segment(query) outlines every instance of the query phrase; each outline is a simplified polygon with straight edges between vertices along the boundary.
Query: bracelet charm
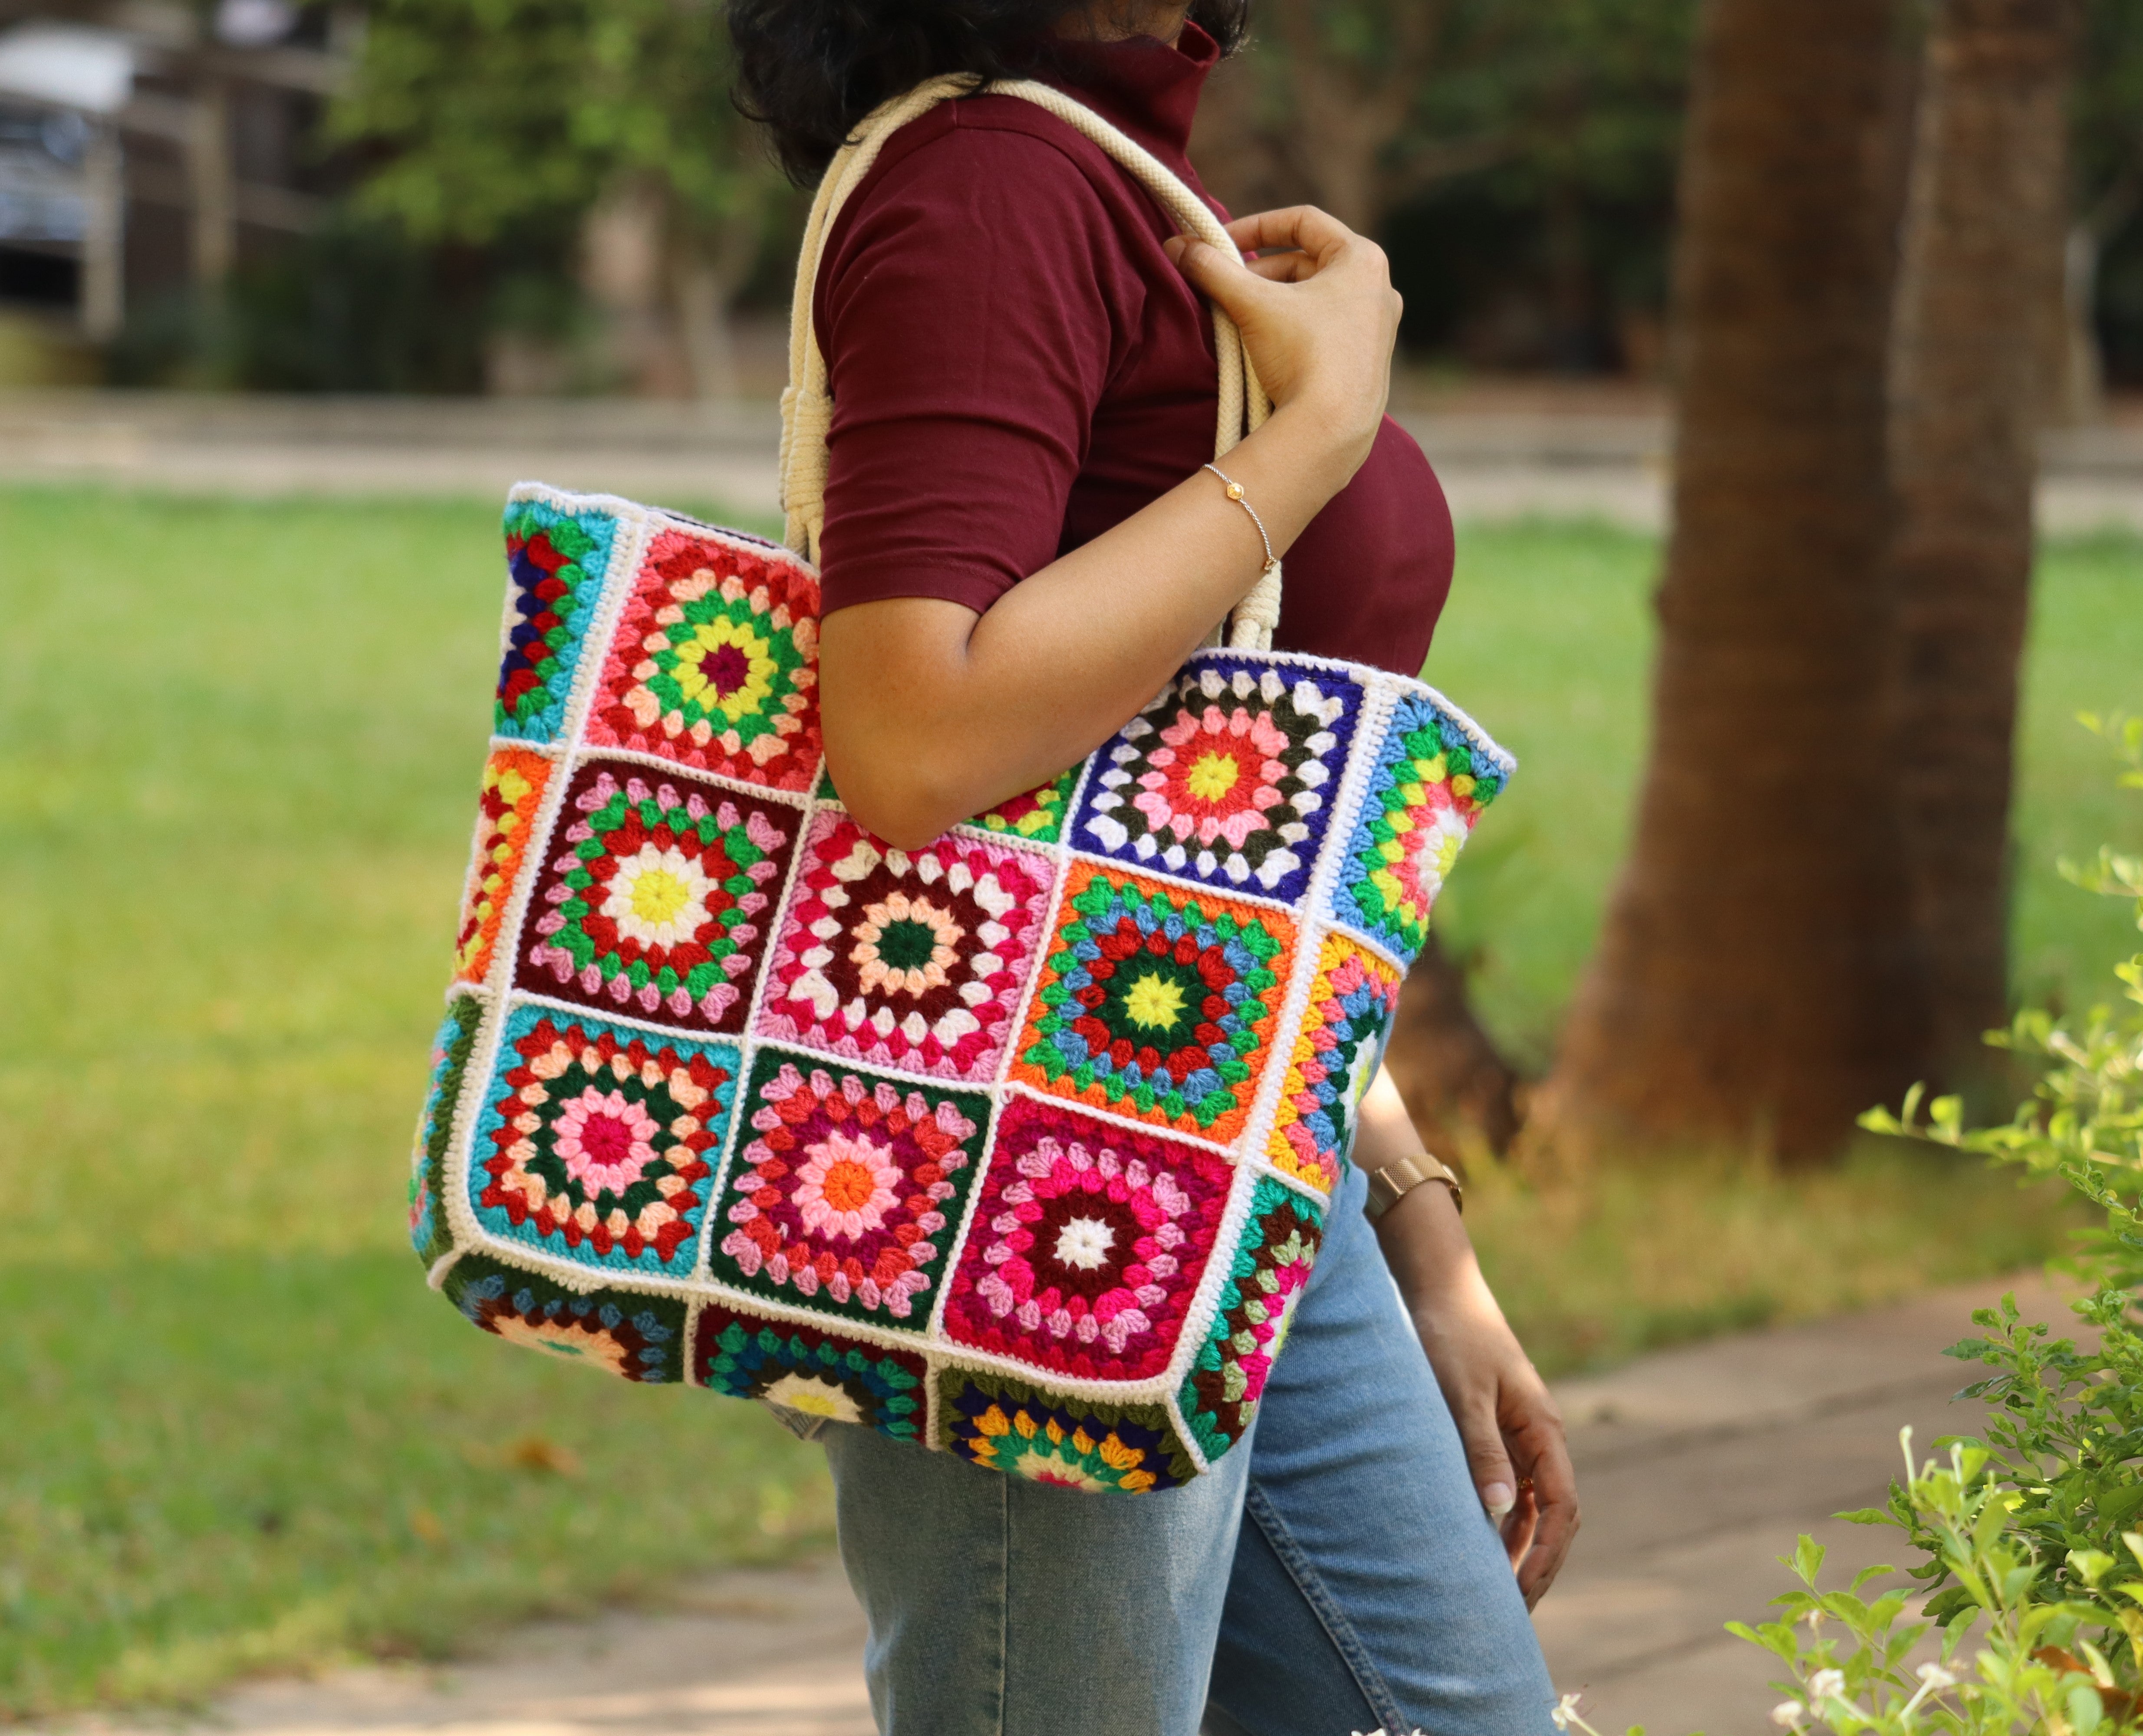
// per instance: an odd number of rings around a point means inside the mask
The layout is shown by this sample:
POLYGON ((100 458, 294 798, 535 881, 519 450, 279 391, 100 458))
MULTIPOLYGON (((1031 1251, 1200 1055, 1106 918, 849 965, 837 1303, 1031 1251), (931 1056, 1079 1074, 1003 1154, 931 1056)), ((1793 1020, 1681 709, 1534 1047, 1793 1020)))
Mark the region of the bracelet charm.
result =
POLYGON ((1222 472, 1216 464, 1209 462, 1201 467, 1222 481, 1226 498, 1240 505, 1249 516, 1256 529, 1265 551, 1265 558, 1261 571, 1269 575, 1279 566, 1279 557, 1274 552, 1261 517, 1248 501, 1241 484, 1222 472))

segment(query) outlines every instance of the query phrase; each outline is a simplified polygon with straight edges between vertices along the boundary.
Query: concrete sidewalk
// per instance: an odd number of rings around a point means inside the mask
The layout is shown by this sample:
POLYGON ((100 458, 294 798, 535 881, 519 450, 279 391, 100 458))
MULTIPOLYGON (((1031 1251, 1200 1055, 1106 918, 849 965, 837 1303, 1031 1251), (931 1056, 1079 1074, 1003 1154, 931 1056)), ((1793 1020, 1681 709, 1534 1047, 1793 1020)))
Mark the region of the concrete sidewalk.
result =
POLYGON ((2013 1288, 2025 1313, 2066 1333, 2073 1316, 2037 1275, 1944 1291, 1878 1312, 1719 1340, 1645 1358, 1610 1375, 1558 1385, 1580 1479, 1584 1528, 1568 1567, 1536 1618, 1559 1688, 1584 1692, 1587 1718, 1604 1732, 1641 1722, 1656 1736, 1754 1736, 1771 1731, 1769 1655, 1720 1631, 1727 1620, 1764 1620, 1768 1600, 1795 1583, 1777 1560, 1804 1531, 1830 1549, 1824 1583, 1842 1585, 1862 1565, 1915 1560, 1894 1530, 1847 1525, 1830 1515, 1881 1504, 1903 1466, 1898 1431, 1913 1427, 1916 1457, 1925 1459, 1938 1436, 1977 1430, 1982 1407, 1950 1402, 1972 1371, 1939 1353, 1973 1330, 1967 1316, 2013 1288))
MULTIPOLYGON (((469 496, 493 501, 523 477, 663 503, 770 517, 776 512, 778 414, 770 403, 706 405, 631 400, 343 398, 82 391, 0 393, 0 482, 75 482, 261 497, 299 494, 469 496)), ((1673 435, 1666 418, 1640 396, 1626 403, 1610 395, 1543 393, 1540 406, 1518 393, 1445 408, 1398 413, 1433 461, 1458 518, 1480 523, 1530 516, 1592 517, 1648 531, 1666 520, 1673 435)), ((2143 529, 2143 426, 2120 423, 2047 434, 2038 512, 2046 529, 2067 532, 2111 525, 2143 529)))
MULTIPOLYGON (((1859 1565, 1899 1558, 1895 1532, 1841 1525, 1832 1513, 1880 1503, 1899 1464, 1898 1428, 1912 1423, 1923 1455, 1938 1435, 1969 1428, 1977 1412, 1948 1402, 1969 1372, 1938 1353, 1968 1331, 1967 1313, 2012 1287, 2033 1317, 2062 1323, 2067 1312, 2038 1279, 1947 1291, 1876 1313, 1709 1343, 1648 1357, 1611 1374, 1559 1385, 1582 1487, 1585 1528, 1559 1584, 1538 1612, 1538 1626, 1559 1687, 1584 1691, 1586 1715, 1605 1733, 1641 1721, 1655 1736, 1769 1736, 1766 1656, 1720 1632, 1727 1619, 1759 1620, 1789 1576, 1774 1561, 1806 1530, 1829 1546, 1838 1584, 1859 1565)), ((481 1658, 448 1668, 384 1667, 242 1688, 215 1708, 215 1724, 255 1736, 874 1736, 859 1664, 864 1626, 837 1565, 824 1560, 791 1570, 723 1573, 689 1589, 671 1609, 525 1628, 481 1658)))

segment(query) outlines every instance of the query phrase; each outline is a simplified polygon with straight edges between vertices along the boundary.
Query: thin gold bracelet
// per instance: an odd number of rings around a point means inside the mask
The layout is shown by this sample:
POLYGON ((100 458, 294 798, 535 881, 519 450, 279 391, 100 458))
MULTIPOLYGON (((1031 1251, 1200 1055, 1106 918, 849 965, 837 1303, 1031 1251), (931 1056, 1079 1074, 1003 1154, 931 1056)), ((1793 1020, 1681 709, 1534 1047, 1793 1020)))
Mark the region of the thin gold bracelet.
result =
POLYGON ((1245 497, 1242 485, 1228 476, 1214 463, 1207 462, 1201 468, 1210 472, 1224 483, 1226 497, 1240 505, 1250 517, 1259 534, 1266 556, 1262 570, 1263 573, 1270 573, 1279 563, 1279 557, 1274 552, 1261 517, 1245 497))

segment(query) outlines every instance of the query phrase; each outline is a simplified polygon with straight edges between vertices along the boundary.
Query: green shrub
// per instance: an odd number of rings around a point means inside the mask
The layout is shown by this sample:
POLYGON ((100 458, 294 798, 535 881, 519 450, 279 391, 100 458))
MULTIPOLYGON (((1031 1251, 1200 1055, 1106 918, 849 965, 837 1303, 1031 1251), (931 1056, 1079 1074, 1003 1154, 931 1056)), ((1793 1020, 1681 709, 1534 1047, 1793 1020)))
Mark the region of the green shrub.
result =
MULTIPOLYGON (((1967 1392, 1991 1404, 1985 1437, 1948 1437, 1934 1443, 1946 1456, 1915 1465, 1907 1431, 1905 1471, 1884 1507, 1840 1516, 1897 1527, 1923 1557, 1907 1585, 1863 1599, 1862 1588, 1896 1571, 1871 1567, 1842 1590, 1819 1588, 1823 1551, 1807 1536, 1785 1560, 1803 1586, 1779 1598, 1779 1620, 1730 1630, 1775 1654, 1788 1669, 1774 1723, 1844 1733, 2046 1733, 2046 1736, 2113 1736, 2136 1729, 2143 1708, 2143 1329, 2136 1295, 2143 1279, 2143 953, 2117 967, 2123 998, 2071 1021, 2032 1009, 1988 1040, 2043 1066, 2037 1086, 2007 1125, 1967 1130, 1959 1100, 1908 1098, 1899 1115, 1873 1111, 1863 1122, 1873 1131, 1940 1143, 2064 1182, 2096 1210, 2065 1269, 2089 1288, 2074 1307, 2086 1333, 2071 1339, 2022 1319, 2012 1298, 1972 1317, 1980 1331, 1947 1353, 1987 1371, 1967 1392)), ((2089 870, 2062 863, 2063 875, 2088 890, 2131 901, 2143 927, 2143 858, 2106 851, 2089 870)), ((2086 726, 2112 739, 2126 766, 2121 784, 2143 789, 2143 721, 2086 720, 2086 726)), ((1570 1727, 1588 1728, 1565 1705, 1570 1727)))

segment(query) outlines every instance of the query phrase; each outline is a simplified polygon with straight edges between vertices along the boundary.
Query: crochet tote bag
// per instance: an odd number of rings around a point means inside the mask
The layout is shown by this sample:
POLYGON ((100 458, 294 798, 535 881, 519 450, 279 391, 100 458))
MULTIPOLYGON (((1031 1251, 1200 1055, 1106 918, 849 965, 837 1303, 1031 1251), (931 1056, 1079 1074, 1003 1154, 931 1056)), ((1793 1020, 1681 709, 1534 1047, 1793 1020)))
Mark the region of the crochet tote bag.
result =
MULTIPOLYGON (((1086 762, 911 853, 884 846, 849 817, 825 773, 814 680, 829 392, 809 316, 816 256, 833 219, 891 131, 963 87, 938 80, 875 114, 830 168, 812 213, 798 277, 782 456, 788 547, 620 500, 517 485, 504 514, 509 580, 495 720, 453 976, 414 1154, 409 1229, 433 1283, 485 1331, 639 1382, 685 1383, 862 1425, 1001 1471, 1088 1490, 1141 1491, 1181 1485, 1244 1435, 1320 1244, 1353 1125, 1443 876, 1513 762, 1433 689, 1373 668, 1269 650, 1274 581, 1086 762)), ((1230 245, 1207 207, 1139 146, 1056 91, 1025 82, 996 87, 1047 106, 1124 162, 1183 229, 1230 245)), ((1266 412, 1236 332, 1215 309, 1222 383, 1218 453, 1266 412)))

